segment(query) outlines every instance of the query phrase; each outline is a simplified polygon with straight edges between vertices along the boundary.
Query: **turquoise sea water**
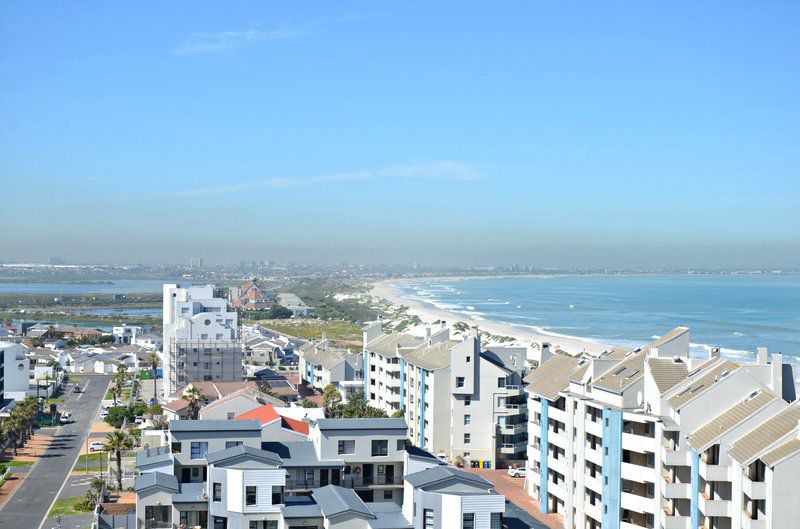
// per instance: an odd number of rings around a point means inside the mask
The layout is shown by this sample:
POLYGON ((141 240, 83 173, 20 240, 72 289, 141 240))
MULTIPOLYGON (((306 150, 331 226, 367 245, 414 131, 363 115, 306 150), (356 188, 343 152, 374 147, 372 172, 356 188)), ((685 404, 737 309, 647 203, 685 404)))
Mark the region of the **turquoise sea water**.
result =
POLYGON ((413 280, 396 284, 403 296, 427 302, 439 308, 477 319, 534 327, 545 332, 593 339, 608 344, 634 346, 643 344, 679 325, 690 326, 693 353, 700 355, 711 346, 721 347, 726 355, 749 357, 756 347, 763 346, 772 351, 800 357, 800 276, 760 275, 586 275, 588 276, 413 280))

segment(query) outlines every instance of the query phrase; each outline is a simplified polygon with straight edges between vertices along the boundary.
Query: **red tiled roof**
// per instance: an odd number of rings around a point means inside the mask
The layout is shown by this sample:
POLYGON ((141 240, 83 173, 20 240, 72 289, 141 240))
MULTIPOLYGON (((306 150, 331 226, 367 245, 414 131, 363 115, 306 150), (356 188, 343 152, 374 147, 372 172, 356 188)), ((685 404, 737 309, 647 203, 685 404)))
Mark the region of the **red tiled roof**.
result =
POLYGON ((309 431, 309 427, 308 423, 295 419, 287 417, 282 417, 282 427, 289 429, 301 434, 308 435, 309 431))
POLYGON ((255 419, 259 421, 262 427, 278 419, 281 419, 281 426, 294 432, 306 435, 309 433, 309 425, 302 421, 291 418, 281 416, 272 405, 267 404, 236 417, 234 419, 241 420, 255 419))

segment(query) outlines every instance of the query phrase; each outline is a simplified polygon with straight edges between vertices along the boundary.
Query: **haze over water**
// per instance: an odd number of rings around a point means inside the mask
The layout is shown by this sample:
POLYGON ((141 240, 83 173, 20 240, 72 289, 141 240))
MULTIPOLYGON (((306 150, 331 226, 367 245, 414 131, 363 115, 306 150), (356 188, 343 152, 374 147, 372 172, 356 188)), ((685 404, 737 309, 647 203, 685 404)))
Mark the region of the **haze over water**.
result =
POLYGON ((414 280, 398 283, 397 287, 404 296, 430 303, 438 308, 462 314, 471 318, 536 327, 546 332, 588 338, 612 345, 635 346, 641 345, 679 325, 691 327, 692 354, 705 355, 710 346, 720 346, 728 357, 749 357, 756 347, 767 346, 772 353, 782 352, 796 357, 800 356, 800 276, 756 275, 586 275, 588 276, 414 280))

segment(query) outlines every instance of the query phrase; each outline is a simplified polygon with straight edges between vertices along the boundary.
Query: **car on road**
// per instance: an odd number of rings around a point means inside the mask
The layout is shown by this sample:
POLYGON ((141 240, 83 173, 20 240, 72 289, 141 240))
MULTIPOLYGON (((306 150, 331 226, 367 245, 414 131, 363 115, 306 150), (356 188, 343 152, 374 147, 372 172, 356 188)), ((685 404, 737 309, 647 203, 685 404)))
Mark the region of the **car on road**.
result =
POLYGON ((96 451, 104 451, 105 449, 105 443, 98 441, 94 441, 96 442, 91 442, 89 445, 89 451, 93 452, 96 451))
POLYGON ((521 477, 525 477, 526 469, 525 467, 517 467, 519 468, 510 467, 508 470, 507 474, 512 477, 518 478, 521 477))
POLYGON ((75 422, 70 412, 63 412, 60 417, 60 420, 59 418, 61 424, 69 424, 75 422))
POLYGON ((109 416, 107 415, 109 414, 107 410, 103 410, 100 414, 99 416, 101 420, 105 420, 104 419, 109 416))
POLYGON ((74 389, 74 393, 81 393, 81 390, 80 386, 76 384, 75 388, 74 389))

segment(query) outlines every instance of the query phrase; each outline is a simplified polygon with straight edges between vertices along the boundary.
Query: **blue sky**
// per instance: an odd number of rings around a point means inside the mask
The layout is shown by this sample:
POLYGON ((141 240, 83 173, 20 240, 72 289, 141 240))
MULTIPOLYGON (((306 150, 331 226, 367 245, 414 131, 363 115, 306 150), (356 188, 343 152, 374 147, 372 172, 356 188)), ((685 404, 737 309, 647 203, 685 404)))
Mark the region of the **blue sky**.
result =
POLYGON ((78 261, 181 262, 197 254, 212 262, 270 258, 325 262, 422 262, 426 264, 500 264, 514 262, 542 266, 799 266, 800 260, 800 4, 796 2, 452 3, 317 2, 270 3, 136 2, 19 2, 0 4, 0 174, 4 199, 0 214, 0 259, 22 259, 59 255, 78 261))

